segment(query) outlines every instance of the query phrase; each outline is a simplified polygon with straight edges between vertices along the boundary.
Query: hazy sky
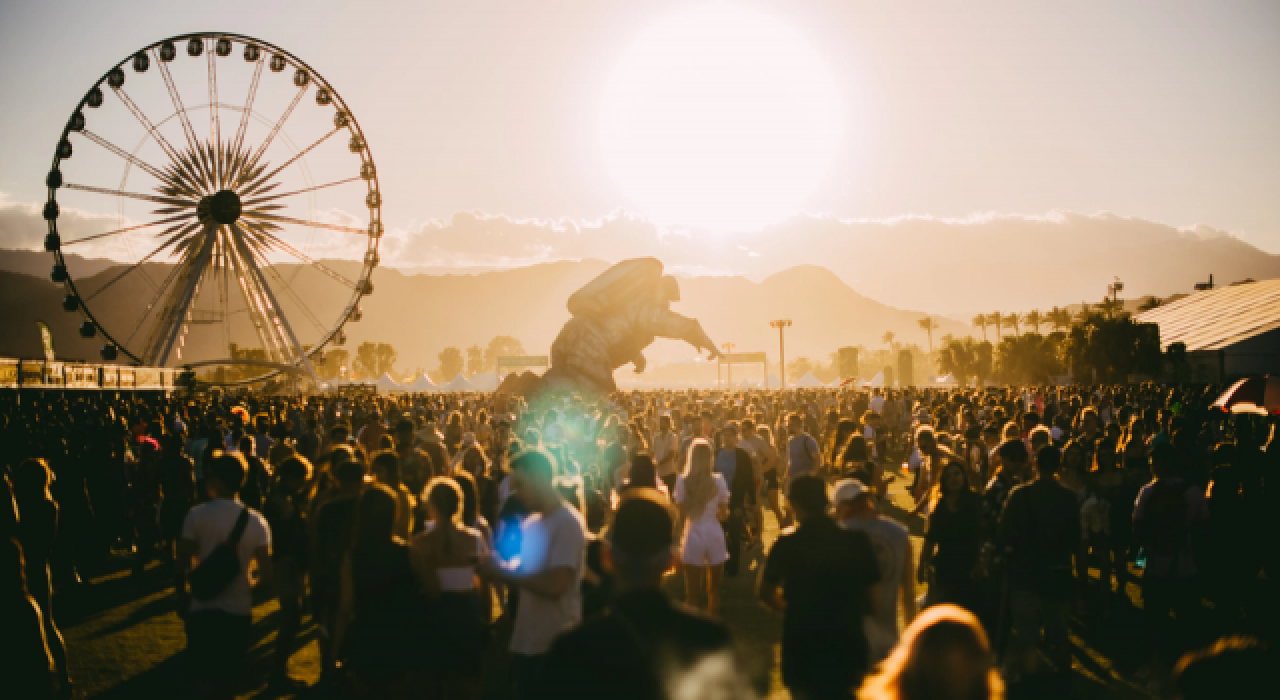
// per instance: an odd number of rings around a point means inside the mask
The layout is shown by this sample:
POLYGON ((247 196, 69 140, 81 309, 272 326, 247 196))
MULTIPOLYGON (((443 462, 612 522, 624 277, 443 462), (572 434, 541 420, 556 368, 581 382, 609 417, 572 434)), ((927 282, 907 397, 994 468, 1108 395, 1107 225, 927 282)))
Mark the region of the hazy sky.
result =
POLYGON ((251 35, 284 47, 308 62, 340 91, 359 119, 379 167, 387 225, 405 230, 470 209, 513 218, 597 219, 623 209, 675 226, 693 224, 728 230, 758 228, 772 218, 805 211, 852 219, 909 216, 965 217, 982 212, 1038 216, 1054 210, 1115 213, 1180 226, 1208 224, 1274 253, 1280 245, 1280 2, 910 2, 852 1, 722 2, 707 10, 689 2, 580 0, 413 2, 74 2, 4 0, 0 13, 0 196, 21 204, 44 199, 42 181, 62 125, 84 91, 110 66, 158 38, 189 31, 220 30, 251 35), (722 86, 722 93, 707 95, 698 80, 722 86))

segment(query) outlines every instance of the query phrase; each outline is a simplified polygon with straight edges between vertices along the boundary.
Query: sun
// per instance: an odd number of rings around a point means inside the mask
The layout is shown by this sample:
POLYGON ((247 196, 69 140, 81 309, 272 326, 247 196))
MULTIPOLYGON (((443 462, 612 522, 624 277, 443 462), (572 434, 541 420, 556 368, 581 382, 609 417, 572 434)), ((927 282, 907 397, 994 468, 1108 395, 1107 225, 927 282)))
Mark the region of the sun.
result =
POLYGON ((838 87, 826 65, 802 35, 767 14, 729 3, 713 3, 690 8, 665 17, 641 33, 620 55, 605 86, 599 113, 600 146, 612 178, 632 206, 656 222, 722 232, 751 230, 800 212, 826 178, 841 142, 843 117, 838 87))

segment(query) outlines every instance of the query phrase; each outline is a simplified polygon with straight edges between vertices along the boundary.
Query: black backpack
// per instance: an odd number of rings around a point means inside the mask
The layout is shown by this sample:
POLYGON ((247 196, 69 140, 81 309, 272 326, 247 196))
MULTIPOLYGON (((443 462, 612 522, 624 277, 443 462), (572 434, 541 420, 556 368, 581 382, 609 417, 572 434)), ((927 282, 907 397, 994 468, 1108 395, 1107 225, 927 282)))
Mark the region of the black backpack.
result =
POLYGON ((239 541, 247 524, 249 516, 249 508, 243 508, 227 540, 217 546, 190 574, 189 581, 192 596, 197 600, 204 602, 211 600, 224 591, 234 580, 239 575, 241 564, 237 549, 239 541))

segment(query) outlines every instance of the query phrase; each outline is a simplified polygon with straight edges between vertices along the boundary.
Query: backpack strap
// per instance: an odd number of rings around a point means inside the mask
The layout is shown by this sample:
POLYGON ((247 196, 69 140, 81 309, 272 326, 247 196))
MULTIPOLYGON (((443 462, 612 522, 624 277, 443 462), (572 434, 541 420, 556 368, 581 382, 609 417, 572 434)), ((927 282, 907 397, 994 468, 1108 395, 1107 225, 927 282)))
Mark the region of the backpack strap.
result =
POLYGON ((247 507, 243 507, 241 512, 227 540, 228 544, 233 546, 237 545, 247 525, 249 517, 249 511, 247 507))

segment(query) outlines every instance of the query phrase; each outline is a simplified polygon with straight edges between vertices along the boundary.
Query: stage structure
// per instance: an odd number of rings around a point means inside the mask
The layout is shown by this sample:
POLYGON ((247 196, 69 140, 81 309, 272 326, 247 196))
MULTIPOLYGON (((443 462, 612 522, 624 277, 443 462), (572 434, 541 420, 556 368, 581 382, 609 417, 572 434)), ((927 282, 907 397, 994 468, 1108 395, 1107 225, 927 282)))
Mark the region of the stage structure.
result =
POLYGON ((48 231, 44 247, 54 255, 53 280, 65 286, 64 309, 82 314, 81 336, 103 336, 102 359, 155 367, 237 366, 253 368, 240 383, 260 381, 284 372, 316 378, 313 363, 323 361, 323 348, 345 343, 344 325, 361 317, 360 299, 373 291, 371 276, 379 261, 381 195, 371 149, 351 110, 332 85, 299 58, 267 42, 235 34, 195 32, 146 45, 110 68, 91 86, 68 118, 46 177, 48 231), (113 229, 63 238, 76 230, 63 211, 115 211, 117 220, 113 229), (72 252, 130 260, 129 264, 94 275, 76 271, 82 258, 72 252))
MULTIPOLYGON (((764 378, 763 383, 763 388, 768 390, 768 377, 766 352, 736 353, 726 352, 718 357, 717 377, 719 382, 720 367, 724 366, 728 368, 727 376, 731 379, 732 366, 736 364, 761 364, 764 378)), ((732 389, 731 380, 728 389, 732 389)))

